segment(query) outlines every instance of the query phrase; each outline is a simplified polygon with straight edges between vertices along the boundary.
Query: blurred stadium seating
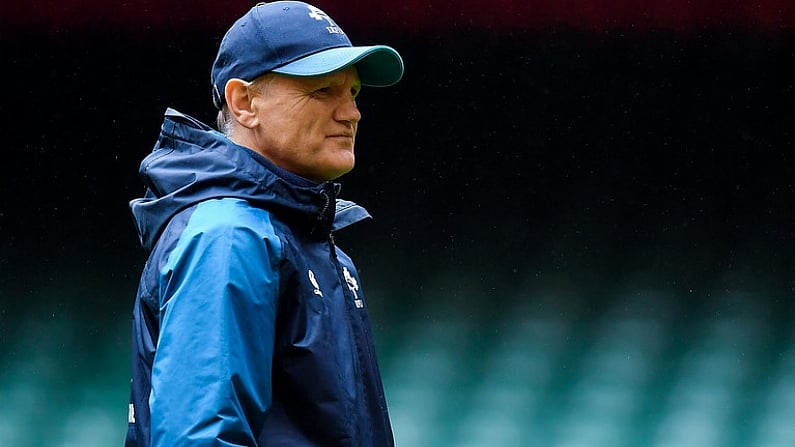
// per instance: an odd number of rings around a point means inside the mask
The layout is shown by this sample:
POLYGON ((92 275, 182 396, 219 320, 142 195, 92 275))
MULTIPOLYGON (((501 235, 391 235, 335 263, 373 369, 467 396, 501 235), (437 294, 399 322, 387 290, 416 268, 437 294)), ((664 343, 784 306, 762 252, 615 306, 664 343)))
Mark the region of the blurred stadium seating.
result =
MULTIPOLYGON (((663 292, 641 290, 599 298, 553 291, 524 293, 503 302, 499 313, 478 313, 469 305, 456 310, 449 303, 420 305, 408 316, 390 319, 378 325, 382 362, 397 444, 406 447, 492 447, 496 446, 593 447, 790 447, 795 445, 795 331, 791 328, 792 305, 773 296, 750 296, 730 291, 708 293, 694 304, 663 292)), ((46 321, 30 319, 17 323, 4 344, 0 380, 0 446, 84 447, 121 445, 126 425, 127 331, 124 315, 87 337, 75 327, 81 320, 53 313, 46 321)))

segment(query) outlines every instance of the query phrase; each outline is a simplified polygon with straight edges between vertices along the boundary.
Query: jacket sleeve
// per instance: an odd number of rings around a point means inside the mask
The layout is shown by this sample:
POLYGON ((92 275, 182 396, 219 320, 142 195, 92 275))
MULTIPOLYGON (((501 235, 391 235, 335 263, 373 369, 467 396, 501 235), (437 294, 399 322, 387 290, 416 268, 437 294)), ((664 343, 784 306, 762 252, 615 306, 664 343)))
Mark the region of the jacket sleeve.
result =
POLYGON ((279 286, 278 268, 281 255, 280 246, 267 219, 253 219, 250 213, 239 216, 225 214, 227 210, 199 205, 161 272, 161 310, 160 333, 152 371, 152 389, 149 401, 151 416, 151 447, 204 446, 253 446, 272 397, 271 374, 276 309, 279 286))

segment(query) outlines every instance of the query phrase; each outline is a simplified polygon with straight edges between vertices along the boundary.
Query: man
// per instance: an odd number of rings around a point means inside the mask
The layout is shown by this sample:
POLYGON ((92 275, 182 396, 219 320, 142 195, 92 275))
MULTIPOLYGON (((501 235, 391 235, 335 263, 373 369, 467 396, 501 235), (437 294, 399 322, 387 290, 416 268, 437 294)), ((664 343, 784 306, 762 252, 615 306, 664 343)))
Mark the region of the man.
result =
POLYGON ((401 79, 404 65, 396 50, 386 46, 354 47, 331 17, 315 7, 298 1, 259 3, 235 23, 224 37, 211 72, 214 104, 218 107, 221 133, 188 116, 169 109, 153 152, 141 163, 141 176, 147 187, 146 197, 130 202, 143 247, 151 253, 143 272, 134 309, 133 365, 127 446, 390 446, 394 445, 364 297, 354 264, 334 243, 333 232, 370 216, 362 207, 336 198, 340 188, 333 180, 353 169, 355 136, 361 115, 354 101, 362 86, 389 86, 401 79))

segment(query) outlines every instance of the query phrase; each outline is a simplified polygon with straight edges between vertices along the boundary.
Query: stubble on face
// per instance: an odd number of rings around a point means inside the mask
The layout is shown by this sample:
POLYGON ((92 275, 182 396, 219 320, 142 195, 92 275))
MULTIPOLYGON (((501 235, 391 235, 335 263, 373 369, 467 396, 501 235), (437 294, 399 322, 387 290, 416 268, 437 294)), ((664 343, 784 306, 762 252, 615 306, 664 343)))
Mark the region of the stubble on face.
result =
POLYGON ((336 178, 350 171, 355 163, 354 149, 357 130, 361 115, 354 101, 361 87, 357 72, 353 66, 345 70, 322 76, 301 78, 269 74, 267 78, 252 84, 258 103, 259 126, 256 130, 255 149, 279 166, 297 174, 318 182, 336 178))

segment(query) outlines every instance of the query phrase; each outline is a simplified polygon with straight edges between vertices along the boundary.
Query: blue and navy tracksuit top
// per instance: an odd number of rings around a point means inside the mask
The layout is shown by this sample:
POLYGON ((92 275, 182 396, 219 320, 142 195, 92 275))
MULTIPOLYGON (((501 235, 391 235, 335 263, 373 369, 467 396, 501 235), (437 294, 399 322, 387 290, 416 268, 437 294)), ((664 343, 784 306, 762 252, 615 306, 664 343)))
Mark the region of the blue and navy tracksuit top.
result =
POLYGON ((153 152, 141 163, 140 174, 147 188, 145 196, 130 203, 142 246, 151 253, 142 273, 133 314, 132 377, 127 447, 232 446, 346 446, 381 447, 394 445, 364 297, 357 272, 350 258, 334 245, 333 232, 370 216, 361 206, 337 199, 338 185, 330 182, 317 184, 280 169, 255 152, 240 146, 194 118, 169 109, 153 152))

